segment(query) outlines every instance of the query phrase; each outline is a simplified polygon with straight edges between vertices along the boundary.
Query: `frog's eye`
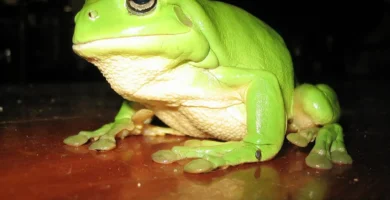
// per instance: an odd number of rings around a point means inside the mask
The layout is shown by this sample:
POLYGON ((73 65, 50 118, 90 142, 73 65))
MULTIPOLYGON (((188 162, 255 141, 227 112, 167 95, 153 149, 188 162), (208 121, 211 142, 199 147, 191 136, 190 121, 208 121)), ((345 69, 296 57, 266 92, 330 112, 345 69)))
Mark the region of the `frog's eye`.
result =
POLYGON ((157 0, 126 0, 128 9, 131 13, 138 14, 142 14, 146 13, 154 8, 156 4, 157 0))

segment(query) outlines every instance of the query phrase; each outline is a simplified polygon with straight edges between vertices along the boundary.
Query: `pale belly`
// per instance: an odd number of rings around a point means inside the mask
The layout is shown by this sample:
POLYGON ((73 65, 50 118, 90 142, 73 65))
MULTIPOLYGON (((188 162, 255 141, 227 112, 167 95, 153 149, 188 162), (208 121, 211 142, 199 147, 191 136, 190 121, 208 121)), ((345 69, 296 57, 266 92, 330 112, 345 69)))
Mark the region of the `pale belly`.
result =
POLYGON ((246 113, 244 104, 237 104, 239 105, 234 105, 224 108, 191 107, 186 107, 184 106, 176 108, 171 108, 167 107, 163 108, 155 108, 149 107, 155 112, 156 116, 170 127, 188 136, 200 138, 212 138, 226 141, 235 140, 241 140, 245 136, 247 131, 246 126, 246 113))
POLYGON ((136 57, 128 57, 114 56, 110 58, 92 60, 96 66, 98 66, 114 90, 125 99, 137 102, 154 111, 155 115, 170 127, 186 135, 201 138, 212 138, 222 140, 241 140, 246 134, 246 111, 243 102, 243 93, 246 93, 240 88, 231 88, 219 82, 217 78, 206 69, 198 68, 192 66, 188 64, 184 64, 171 69, 166 68, 174 61, 160 57, 152 57, 147 59, 136 57))

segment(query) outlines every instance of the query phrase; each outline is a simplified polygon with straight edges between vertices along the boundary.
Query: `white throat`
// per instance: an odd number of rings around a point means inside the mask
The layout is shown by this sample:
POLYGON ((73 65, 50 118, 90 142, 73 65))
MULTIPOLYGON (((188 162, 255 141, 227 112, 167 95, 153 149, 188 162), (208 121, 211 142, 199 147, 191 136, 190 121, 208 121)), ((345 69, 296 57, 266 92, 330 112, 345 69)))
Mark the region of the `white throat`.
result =
POLYGON ((170 68, 166 67, 171 64, 172 60, 165 58, 157 56, 144 58, 145 57, 131 56, 132 57, 124 56, 112 56, 112 57, 101 59, 95 59, 91 60, 92 63, 98 67, 98 68, 107 80, 113 89, 120 95, 128 99, 133 99, 135 93, 158 77, 160 75, 164 74, 170 68))

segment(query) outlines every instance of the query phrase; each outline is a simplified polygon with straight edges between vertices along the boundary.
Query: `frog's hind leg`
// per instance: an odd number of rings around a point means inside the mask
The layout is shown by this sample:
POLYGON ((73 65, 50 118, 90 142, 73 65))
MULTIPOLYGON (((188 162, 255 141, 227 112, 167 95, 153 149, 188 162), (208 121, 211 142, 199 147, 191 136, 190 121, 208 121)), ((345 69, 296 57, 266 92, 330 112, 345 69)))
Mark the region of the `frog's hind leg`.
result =
POLYGON ((309 155, 307 156, 305 161, 308 166, 315 168, 324 169, 328 169, 332 168, 332 162, 338 164, 352 164, 352 159, 347 152, 344 144, 342 127, 336 123, 326 125, 319 130, 316 140, 315 144, 309 155))
POLYGON ((322 169, 328 169, 332 168, 332 163, 343 164, 351 164, 352 160, 347 152, 344 144, 342 127, 336 123, 340 116, 340 108, 336 94, 329 86, 322 84, 317 85, 303 84, 296 88, 294 95, 294 113, 292 123, 290 123, 290 129, 295 130, 295 133, 291 133, 287 135, 287 139, 294 144, 301 147, 305 147, 310 142, 316 141, 312 150, 306 159, 306 164, 311 167, 322 169))

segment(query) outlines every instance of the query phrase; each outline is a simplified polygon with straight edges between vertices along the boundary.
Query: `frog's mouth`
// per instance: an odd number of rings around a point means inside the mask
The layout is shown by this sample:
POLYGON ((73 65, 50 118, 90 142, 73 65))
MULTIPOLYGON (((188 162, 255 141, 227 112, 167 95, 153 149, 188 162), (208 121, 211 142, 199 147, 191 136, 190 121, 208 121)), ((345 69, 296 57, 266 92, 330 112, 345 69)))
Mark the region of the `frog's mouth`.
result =
POLYGON ((183 59, 198 62, 203 60, 207 55, 210 49, 208 42, 203 35, 199 34, 193 31, 177 34, 155 35, 147 35, 99 39, 83 43, 74 43, 73 48, 74 52, 80 56, 87 59, 97 59, 101 58, 104 59, 111 56, 133 56, 144 57, 159 56, 171 59, 179 60, 183 59))
POLYGON ((125 56, 136 55, 140 56, 145 55, 154 55, 163 54, 168 47, 166 47, 167 43, 165 41, 169 40, 170 35, 165 36, 155 35, 149 36, 133 36, 129 37, 109 38, 96 40, 83 43, 76 43, 73 45, 73 49, 76 53, 82 57, 87 58, 95 58, 103 56, 105 57, 111 55, 118 55, 125 56))

